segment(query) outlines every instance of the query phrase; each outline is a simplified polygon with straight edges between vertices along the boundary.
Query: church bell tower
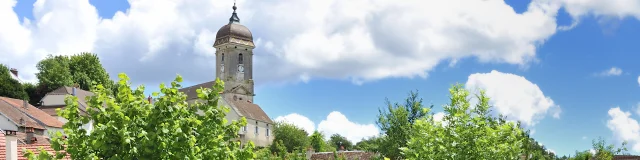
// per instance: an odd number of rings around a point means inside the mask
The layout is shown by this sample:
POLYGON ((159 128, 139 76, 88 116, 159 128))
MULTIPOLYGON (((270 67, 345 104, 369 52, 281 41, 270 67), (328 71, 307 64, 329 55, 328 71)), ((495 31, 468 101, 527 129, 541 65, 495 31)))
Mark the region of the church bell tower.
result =
POLYGON ((252 78, 253 66, 253 49, 255 48, 251 31, 246 27, 240 24, 240 20, 236 12, 237 8, 234 1, 233 12, 228 23, 220 28, 217 32, 215 42, 213 46, 216 50, 216 77, 224 81, 225 87, 223 94, 232 94, 236 98, 253 102, 254 90, 254 83, 252 78))

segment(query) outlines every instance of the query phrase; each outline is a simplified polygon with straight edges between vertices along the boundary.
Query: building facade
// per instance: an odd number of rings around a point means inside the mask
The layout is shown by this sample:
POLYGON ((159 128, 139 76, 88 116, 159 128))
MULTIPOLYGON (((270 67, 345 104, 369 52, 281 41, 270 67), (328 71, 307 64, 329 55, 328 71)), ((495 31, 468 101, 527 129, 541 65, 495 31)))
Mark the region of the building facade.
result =
MULTIPOLYGON (((255 47, 253 40, 252 34, 248 28, 240 24, 240 20, 236 12, 237 7, 234 4, 232 16, 229 19, 229 23, 221 27, 218 31, 213 46, 216 50, 216 67, 215 76, 224 81, 224 90, 220 98, 221 105, 228 106, 231 111, 225 117, 229 123, 234 120, 238 120, 242 117, 247 118, 247 125, 241 128, 238 132, 240 141, 244 144, 251 141, 257 146, 265 147, 271 144, 274 138, 272 132, 274 123, 259 105, 255 104, 253 100, 254 95, 253 68, 253 50, 255 47)), ((215 85, 215 81, 208 82, 180 89, 183 92, 187 95, 187 99, 189 103, 193 103, 198 100, 196 90, 202 88, 210 88, 215 85)))

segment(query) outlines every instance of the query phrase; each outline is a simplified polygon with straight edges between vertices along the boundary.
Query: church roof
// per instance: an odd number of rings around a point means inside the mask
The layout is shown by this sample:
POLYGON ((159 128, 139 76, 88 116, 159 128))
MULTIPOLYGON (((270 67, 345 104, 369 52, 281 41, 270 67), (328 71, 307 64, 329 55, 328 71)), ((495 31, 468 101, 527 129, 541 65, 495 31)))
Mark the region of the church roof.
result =
POLYGON ((196 90, 202 88, 211 88, 215 85, 215 81, 209 81, 211 82, 207 82, 199 84, 192 86, 179 89, 179 91, 185 93, 187 96, 187 100, 197 99, 198 98, 196 90))
POLYGON ((269 123, 273 123, 273 122, 268 116, 261 108, 259 105, 246 101, 248 100, 244 100, 234 99, 231 94, 230 95, 224 96, 225 101, 230 105, 235 107, 241 116, 244 116, 248 118, 269 123))
MULTIPOLYGON (((265 122, 268 123, 273 123, 273 122, 259 105, 249 102, 245 100, 235 100, 231 94, 225 94, 227 95, 222 95, 222 99, 229 105, 235 109, 241 116, 245 116, 247 118, 265 122)), ((187 96, 187 100, 198 99, 196 90, 202 88, 211 88, 215 85, 215 81, 211 81, 196 85, 179 89, 179 91, 185 93, 187 96)))

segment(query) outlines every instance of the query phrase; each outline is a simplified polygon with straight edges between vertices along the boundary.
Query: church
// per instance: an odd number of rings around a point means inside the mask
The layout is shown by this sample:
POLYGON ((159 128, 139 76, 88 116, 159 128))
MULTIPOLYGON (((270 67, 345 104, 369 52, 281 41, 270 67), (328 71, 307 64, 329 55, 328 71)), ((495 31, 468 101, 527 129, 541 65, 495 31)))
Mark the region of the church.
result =
MULTIPOLYGON (((251 31, 246 27, 240 24, 240 20, 236 12, 237 8, 234 3, 232 16, 229 19, 229 23, 221 27, 218 31, 213 46, 216 50, 216 77, 224 81, 224 90, 221 96, 221 104, 230 108, 230 112, 224 117, 229 121, 238 120, 242 117, 247 118, 247 125, 241 128, 238 133, 242 144, 252 141, 257 146, 265 147, 271 144, 274 138, 272 134, 272 130, 274 123, 259 105, 255 104, 253 100, 254 95, 254 83, 252 77, 253 65, 253 50, 255 47, 251 31)), ((202 88, 211 88, 215 83, 216 80, 180 89, 180 91, 186 94, 188 103, 193 103, 198 99, 196 90, 202 88)))

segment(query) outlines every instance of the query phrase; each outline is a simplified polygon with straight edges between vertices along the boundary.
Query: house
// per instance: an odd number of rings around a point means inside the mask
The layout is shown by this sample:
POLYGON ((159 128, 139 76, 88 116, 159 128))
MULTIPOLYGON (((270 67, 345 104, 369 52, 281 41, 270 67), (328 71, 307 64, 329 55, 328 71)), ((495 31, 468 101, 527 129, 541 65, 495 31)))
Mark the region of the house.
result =
MULTIPOLYGON (((252 35, 248 28, 240 24, 240 20, 236 12, 237 6, 232 6, 233 12, 229 20, 229 23, 221 27, 217 32, 215 41, 213 46, 216 50, 216 77, 224 81, 224 91, 222 92, 220 101, 222 105, 230 107, 230 111, 225 117, 229 123, 234 120, 238 120, 242 117, 247 118, 247 125, 241 128, 238 132, 240 141, 244 144, 251 140, 256 146, 265 147, 271 144, 274 138, 272 131, 274 123, 258 104, 253 103, 254 92, 253 71, 253 49, 255 48, 252 35)), ((197 95, 196 90, 202 88, 210 88, 215 85, 215 81, 211 81, 189 87, 183 88, 179 90, 187 95, 187 99, 188 103, 192 104, 197 101, 197 95)))
POLYGON ((63 123, 48 115, 42 111, 29 104, 25 101, 21 100, 4 97, 0 97, 0 129, 4 131, 15 131, 20 144, 49 144, 50 130, 54 133, 57 131, 62 131, 62 127, 63 123))
MULTIPOLYGON (((62 117, 57 114, 56 109, 64 109, 66 106, 65 100, 66 96, 71 95, 75 95, 78 99, 78 107, 80 111, 80 115, 87 115, 86 109, 88 106, 87 101, 89 97, 94 95, 94 93, 74 87, 63 86, 57 89, 48 93, 44 96, 40 102, 41 106, 38 108, 43 111, 47 114, 51 116, 64 123, 69 121, 62 117)), ((90 122, 82 126, 88 132, 92 131, 92 126, 93 122, 90 122)))
POLYGON ((14 68, 12 68, 8 71, 10 72, 9 76, 10 74, 11 78, 19 82, 19 83, 23 83, 23 81, 19 78, 18 74, 18 70, 14 68))
MULTIPOLYGON (((25 154, 24 150, 29 150, 35 153, 36 155, 39 154, 40 147, 50 154, 54 156, 55 152, 51 145, 52 144, 21 144, 19 139, 18 132, 12 131, 0 131, 0 159, 5 160, 28 160, 24 155, 25 154)), ((67 154, 62 160, 71 160, 70 156, 67 154)))
POLYGON ((37 122, 39 125, 44 127, 45 131, 42 135, 46 135, 47 137, 51 137, 51 135, 58 131, 64 133, 62 127, 64 123, 53 117, 41 110, 37 108, 22 100, 5 97, 0 97, 0 103, 3 102, 21 111, 25 115, 37 122))

